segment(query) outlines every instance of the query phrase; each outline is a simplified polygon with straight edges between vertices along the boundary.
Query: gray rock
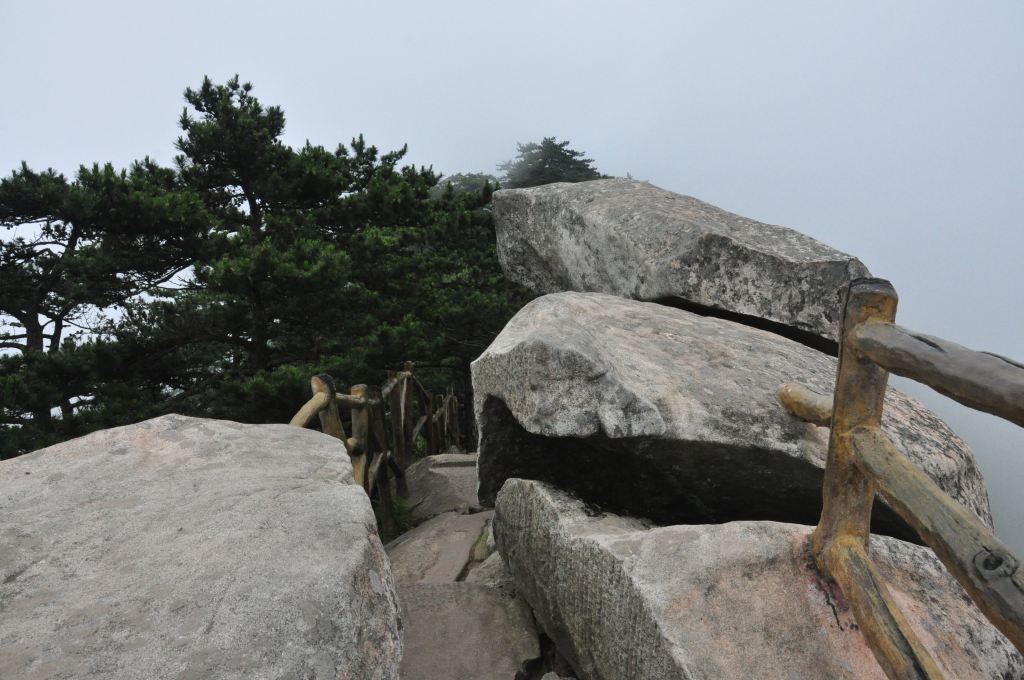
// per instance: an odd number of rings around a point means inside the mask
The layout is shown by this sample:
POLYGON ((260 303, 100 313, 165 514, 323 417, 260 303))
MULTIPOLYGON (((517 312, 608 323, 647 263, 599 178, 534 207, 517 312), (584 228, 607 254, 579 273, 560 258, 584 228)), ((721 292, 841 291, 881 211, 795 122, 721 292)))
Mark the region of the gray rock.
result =
MULTIPOLYGON (((836 367, 835 359, 778 335, 664 306, 593 293, 559 293, 538 298, 525 306, 472 366, 479 444, 480 500, 490 506, 501 484, 510 477, 538 478, 579 494, 584 500, 662 523, 700 523, 763 518, 814 525, 820 513, 822 475, 827 451, 828 429, 808 424, 788 414, 774 397, 783 382, 800 382, 831 395, 836 367)), ((914 400, 890 388, 886 401, 883 431, 944 490, 991 525, 987 492, 968 446, 938 418, 914 400)), ((887 507, 876 503, 875 531, 911 539, 916 535, 887 507)))
POLYGON ((498 552, 494 552, 486 559, 470 571, 465 578, 465 582, 478 584, 499 590, 506 593, 514 593, 514 584, 504 560, 498 552))
POLYGON ((560 183, 527 189, 499 190, 493 200, 499 259, 507 277, 538 292, 579 291, 599 292, 648 301, 678 300, 768 320, 835 341, 840 311, 839 289, 851 279, 869 275, 865 266, 853 257, 788 228, 760 223, 725 211, 697 199, 668 192, 646 183, 621 178, 577 183, 560 183))
MULTIPOLYGON (((842 599, 827 590, 811 565, 808 549, 811 527, 769 522, 754 522, 651 528, 638 520, 598 513, 555 489, 532 481, 509 480, 499 494, 495 524, 499 548, 506 559, 518 589, 531 605, 539 623, 584 680, 684 678, 690 680, 757 677, 772 678, 886 680, 842 599)), ((872 537, 871 548, 874 559, 903 613, 949 678, 1024 678, 1024 660, 1008 641, 990 625, 928 549, 888 538, 872 537)))
POLYGON ((423 458, 410 466, 406 472, 406 481, 408 488, 408 502, 413 523, 418 524, 430 518, 449 511, 464 513, 480 510, 480 505, 477 496, 477 454, 441 454, 423 458))
POLYGON ((405 651, 401 673, 402 680, 438 680, 444 678, 457 678, 461 680, 480 680, 513 679, 526 662, 540 656, 537 632, 530 610, 522 599, 482 585, 465 582, 443 584, 404 584, 399 587, 403 615, 405 651))
POLYGON ((219 678, 397 678, 401 654, 398 605, 390 571, 366 494, 352 482, 351 464, 336 440, 316 432, 280 425, 250 425, 172 415, 94 434, 0 463, 0 678, 219 678))
POLYGON ((450 512, 437 516, 390 542, 386 548, 395 582, 399 584, 415 583, 438 584, 455 582, 465 571, 472 558, 473 549, 486 530, 488 521, 493 517, 493 510, 467 515, 450 512))

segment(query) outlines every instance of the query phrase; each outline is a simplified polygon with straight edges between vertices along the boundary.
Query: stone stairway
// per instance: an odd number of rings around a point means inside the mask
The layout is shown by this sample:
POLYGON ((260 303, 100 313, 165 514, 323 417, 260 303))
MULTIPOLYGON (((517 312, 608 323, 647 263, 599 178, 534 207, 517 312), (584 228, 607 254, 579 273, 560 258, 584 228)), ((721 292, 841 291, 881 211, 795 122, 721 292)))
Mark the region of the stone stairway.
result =
POLYGON ((406 473, 413 528, 386 545, 400 602, 404 649, 401 671, 402 680, 438 680, 457 677, 461 680, 553 680, 563 676, 550 672, 553 667, 567 674, 569 668, 558 659, 550 642, 539 633, 530 608, 517 592, 501 556, 495 550, 491 523, 495 512, 482 510, 477 497, 476 454, 446 454, 427 457, 413 465, 406 473))

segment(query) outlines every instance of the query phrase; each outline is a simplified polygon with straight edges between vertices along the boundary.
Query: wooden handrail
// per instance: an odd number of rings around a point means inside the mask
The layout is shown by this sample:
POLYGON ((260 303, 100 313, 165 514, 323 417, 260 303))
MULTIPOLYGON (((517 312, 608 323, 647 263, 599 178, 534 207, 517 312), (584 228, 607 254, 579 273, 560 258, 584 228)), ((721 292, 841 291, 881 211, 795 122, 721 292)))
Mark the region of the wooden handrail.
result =
POLYGON ((289 425, 301 427, 308 426, 316 415, 330 403, 331 399, 330 394, 322 394, 318 393, 313 395, 299 410, 290 420, 289 425))
POLYGON ((860 465, 875 480, 877 490, 896 512, 912 526, 969 594, 988 619, 1019 649, 1024 648, 1024 576, 1017 560, 1008 549, 980 520, 976 515, 952 499, 899 451, 881 431, 871 428, 858 428, 851 434, 852 444, 860 465))
POLYGON ((386 400, 390 394, 399 384, 403 383, 407 378, 411 377, 411 373, 404 371, 396 373, 393 377, 391 377, 388 381, 381 389, 381 399, 386 400))
POLYGON ((312 396, 289 421, 292 426, 307 427, 318 416, 322 432, 340 440, 352 462, 354 479, 371 497, 375 494, 379 501, 375 505, 382 536, 392 537, 398 528, 391 508, 391 472, 394 476, 395 491, 400 495, 407 494, 403 471, 412 463, 412 456, 418 438, 422 435, 427 439, 426 454, 431 455, 441 453, 448 442, 459 445, 457 399, 452 393, 439 400, 427 391, 414 375, 412 362, 405 362, 403 371, 389 371, 384 385, 378 390, 362 385, 352 386, 348 394, 337 393, 333 379, 325 374, 318 374, 311 379, 312 396), (351 413, 351 436, 347 436, 340 415, 340 409, 349 409, 351 413), (440 408, 433 409, 434 401, 440 401, 440 408))
POLYGON ((819 426, 830 426, 833 407, 832 398, 818 393, 801 384, 793 383, 786 383, 779 388, 776 395, 779 402, 791 413, 801 419, 819 426))
POLYGON ((1024 366, 997 355, 972 350, 955 343, 911 331, 891 323, 864 323, 853 330, 850 340, 859 353, 890 372, 918 381, 969 407, 998 416, 1024 427, 1024 366))
POLYGON ((350 394, 342 394, 340 393, 335 395, 334 399, 340 408, 347 408, 351 409, 358 408, 364 408, 368 406, 376 406, 380 404, 379 400, 350 394))
POLYGON ((890 678, 933 680, 941 680, 942 676, 934 660, 918 638, 896 605, 862 542, 846 535, 830 544, 825 553, 817 557, 827 568, 827 572, 839 585, 878 662, 890 678), (870 622, 867 626, 860 622, 870 622))
POLYGON ((1018 649, 1024 651, 1024 572, 1019 561, 974 514, 952 499, 894 446, 879 429, 888 371, 920 381, 967 405, 1024 425, 1024 365, 993 355, 975 352, 954 343, 909 331, 893 324, 898 299, 890 283, 879 279, 858 279, 849 284, 840 332, 840 352, 833 400, 798 384, 781 385, 776 397, 790 413, 816 425, 831 425, 828 455, 823 486, 823 511, 812 538, 812 549, 819 571, 839 583, 879 664, 890 678, 938 679, 942 677, 930 655, 894 603, 868 555, 871 508, 876 492, 911 526, 962 585, 982 612, 1018 649))

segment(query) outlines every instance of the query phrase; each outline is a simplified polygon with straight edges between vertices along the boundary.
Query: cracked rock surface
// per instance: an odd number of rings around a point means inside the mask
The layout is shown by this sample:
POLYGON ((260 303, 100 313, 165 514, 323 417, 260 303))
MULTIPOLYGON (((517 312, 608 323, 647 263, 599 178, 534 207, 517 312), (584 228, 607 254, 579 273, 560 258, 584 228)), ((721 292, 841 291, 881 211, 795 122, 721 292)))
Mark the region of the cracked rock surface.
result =
POLYGON ((721 209, 692 197, 679 195, 646 183, 621 178, 574 183, 559 183, 526 189, 501 190, 494 194, 493 201, 499 259, 507 277, 538 292, 579 291, 599 292, 648 301, 675 299, 768 320, 835 341, 841 306, 839 289, 850 280, 870 274, 859 260, 792 229, 758 222, 721 209))
MULTIPOLYGON (((776 390, 784 382, 800 382, 824 394, 832 394, 837 360, 796 342, 762 330, 669 307, 601 294, 567 292, 544 296, 526 304, 471 367, 479 432, 480 501, 490 506, 505 479, 518 477, 548 481, 602 507, 666 524, 720 522, 738 519, 761 519, 814 524, 820 515, 822 478, 827 451, 828 428, 813 426, 789 414, 776 400, 776 390)), ((891 388, 886 397, 883 430, 895 445, 952 497, 992 525, 987 492, 968 446, 942 421, 916 401, 891 388)), ((876 532, 912 539, 916 536, 888 507, 876 502, 873 527, 876 532)))
POLYGON ((493 514, 493 510, 472 514, 444 513, 433 518, 396 538, 385 547, 392 566, 392 571, 395 582, 400 585, 415 583, 440 584, 454 582, 466 571, 474 546, 479 540, 493 514))
MULTIPOLYGON (((840 594, 826 588, 811 565, 808 545, 812 527, 771 522, 746 522, 654 528, 640 520, 598 512, 562 492, 538 482, 514 479, 507 481, 497 499, 495 527, 498 546, 520 592, 531 605, 540 624, 583 680, 663 680, 667 678, 698 680, 757 677, 772 678, 886 680, 840 594)), ((1024 661, 1010 643, 989 624, 929 549, 885 537, 872 537, 871 552, 899 607, 947 677, 962 679, 1024 678, 1024 661)))
POLYGON ((129 426, 106 430, 0 463, 0 678, 42 678, 209 679, 288 678, 397 680, 401 655, 398 603, 390 570, 367 495, 353 483, 350 461, 334 438, 287 425, 251 425, 170 415, 129 426))

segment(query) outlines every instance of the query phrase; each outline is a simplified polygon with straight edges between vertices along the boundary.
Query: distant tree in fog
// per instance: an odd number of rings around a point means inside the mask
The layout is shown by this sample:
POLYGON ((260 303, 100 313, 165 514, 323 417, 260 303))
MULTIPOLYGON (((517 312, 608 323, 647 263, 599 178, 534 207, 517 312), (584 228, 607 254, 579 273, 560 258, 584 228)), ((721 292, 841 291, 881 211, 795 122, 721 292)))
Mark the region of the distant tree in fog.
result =
POLYGON ((516 158, 499 165, 499 169, 504 172, 503 188, 526 188, 558 182, 578 182, 608 177, 593 167, 593 159, 586 158, 584 152, 570 148, 568 140, 560 142, 554 137, 546 137, 539 143, 517 143, 518 154, 516 158))

